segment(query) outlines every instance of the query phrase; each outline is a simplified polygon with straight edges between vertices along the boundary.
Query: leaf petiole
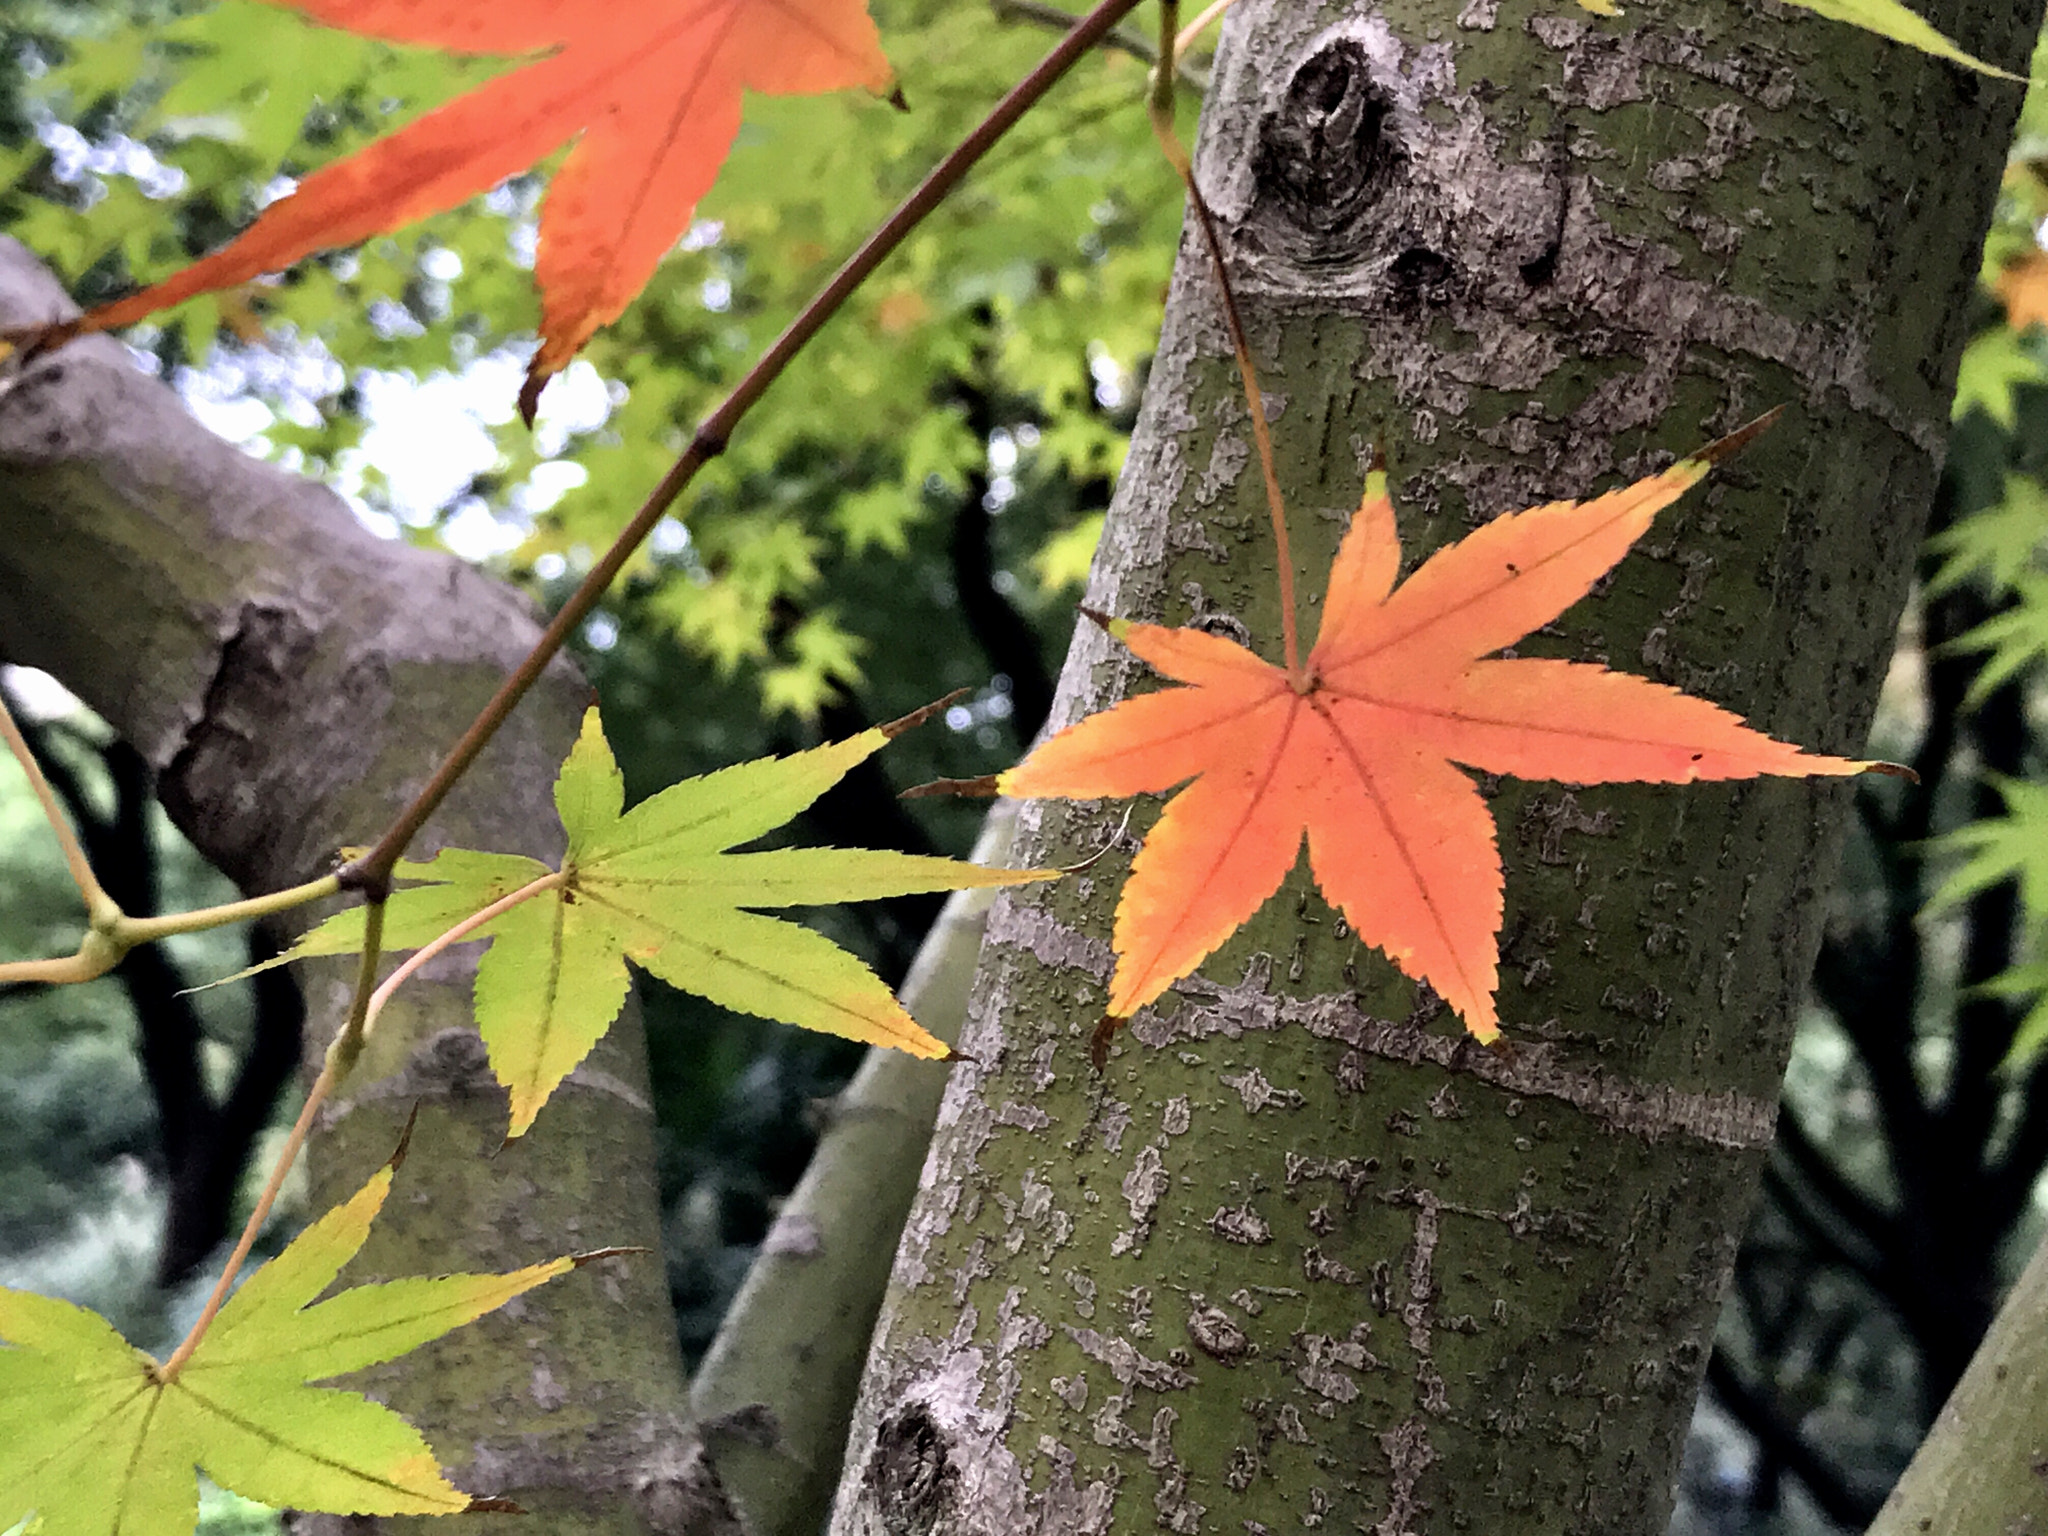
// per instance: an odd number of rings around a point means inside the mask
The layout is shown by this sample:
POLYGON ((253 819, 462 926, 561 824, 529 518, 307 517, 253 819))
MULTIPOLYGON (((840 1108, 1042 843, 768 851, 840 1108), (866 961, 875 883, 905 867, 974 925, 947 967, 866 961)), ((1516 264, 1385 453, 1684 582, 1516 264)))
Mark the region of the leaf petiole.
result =
POLYGON ((1189 153, 1177 134, 1174 111, 1173 68, 1180 42, 1174 31, 1178 17, 1178 0, 1161 0, 1161 60, 1152 73, 1147 113, 1163 154, 1183 181, 1214 270, 1248 409, 1252 434, 1259 458, 1276 548, 1285 669, 1297 692, 1305 692, 1310 682, 1301 664, 1296 613, 1295 577, 1285 505, 1257 374, 1215 220, 1195 179, 1189 153))
POLYGON ((285 1141, 240 1236, 198 1318, 172 1355, 150 1371, 155 1382, 166 1385, 173 1381, 196 1350, 232 1292, 235 1278, 244 1264, 321 1109, 334 1088, 345 1076, 362 1049, 363 1031, 361 1023, 380 948, 384 913, 382 900, 371 903, 365 919, 365 940, 350 1020, 331 1047, 301 1111, 285 1141))
POLYGON ((1235 0, 1211 0, 1213 1, 1173 37, 1173 52, 1174 64, 1178 67, 1180 59, 1208 27, 1219 20, 1235 0))
POLYGON ((414 952, 381 983, 369 999, 361 1030, 365 1040, 374 1028, 376 1019, 399 987, 427 963, 452 946, 465 940, 491 921, 543 892, 566 884, 569 878, 568 871, 557 871, 538 878, 472 914, 414 952))

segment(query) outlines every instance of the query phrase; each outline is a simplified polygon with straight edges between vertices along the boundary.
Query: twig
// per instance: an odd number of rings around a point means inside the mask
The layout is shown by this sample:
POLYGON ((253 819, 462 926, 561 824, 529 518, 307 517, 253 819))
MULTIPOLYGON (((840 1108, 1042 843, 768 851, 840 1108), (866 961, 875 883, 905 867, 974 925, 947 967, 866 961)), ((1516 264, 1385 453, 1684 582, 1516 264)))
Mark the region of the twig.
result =
POLYGON ((130 918, 102 892, 103 912, 92 924, 74 956, 0 963, 0 983, 26 982, 77 983, 93 980, 113 969, 136 946, 173 935, 199 932, 276 914, 340 892, 342 888, 338 875, 329 875, 282 891, 187 912, 144 918, 130 918))
MULTIPOLYGON (((1285 506, 1257 375, 1214 218, 1195 179, 1191 159, 1175 128, 1172 77, 1156 64, 1148 106, 1151 124, 1165 156, 1183 181, 1214 268, 1251 421, 1251 429, 1259 457, 1276 545, 1285 663, 1292 684, 1305 688, 1306 678, 1300 664, 1293 562, 1285 506)), ((1161 0, 1159 15, 1165 51, 1177 51, 1177 0, 1161 0)))
POLYGON ((794 357, 862 283, 1045 92, 1134 8, 1138 0, 1102 0, 984 119, 919 185, 813 298, 697 430, 690 444, 550 623, 542 637, 450 751, 430 781, 369 852, 342 869, 343 883, 376 896, 388 890, 393 867, 416 835, 597 602, 637 548, 707 462, 723 450, 733 430, 794 357))
POLYGON ((53 958, 0 962, 0 985, 35 983, 53 985, 82 983, 103 976, 118 963, 119 956, 109 953, 89 953, 90 940, 75 955, 53 958))
POLYGON ((22 769, 62 849, 67 868, 84 901, 92 921, 98 925, 119 912, 117 906, 100 886, 77 836, 63 812, 34 755, 8 708, 4 693, 0 691, 0 732, 22 769))
POLYGON ((202 909, 147 918, 122 917, 114 926, 113 937, 126 948, 174 935, 194 933, 277 914, 325 897, 339 894, 343 886, 338 876, 331 874, 284 890, 202 909))

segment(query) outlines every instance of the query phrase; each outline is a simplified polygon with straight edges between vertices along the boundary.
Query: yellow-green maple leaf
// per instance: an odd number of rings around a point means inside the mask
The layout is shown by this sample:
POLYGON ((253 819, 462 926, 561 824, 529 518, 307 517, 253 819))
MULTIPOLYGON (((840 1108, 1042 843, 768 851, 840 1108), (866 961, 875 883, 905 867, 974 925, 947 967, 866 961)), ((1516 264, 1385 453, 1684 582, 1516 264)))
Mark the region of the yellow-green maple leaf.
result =
POLYGON ((1855 26, 1991 76, 2024 83, 2026 77, 2012 73, 1966 52, 1915 12, 1894 0, 1787 0, 1793 4, 1827 18, 1855 26))
POLYGON ((396 1357, 601 1254, 561 1258, 506 1274, 412 1278, 358 1287, 313 1304, 363 1244, 391 1186, 395 1163, 384 1166, 350 1201, 330 1211, 242 1285, 171 1381, 160 1380, 158 1362, 129 1344, 97 1314, 53 1298, 0 1288, 0 1521, 0 1531, 35 1513, 37 1536, 187 1536, 198 1520, 196 1465, 224 1488, 260 1503, 335 1514, 446 1514, 505 1505, 478 1501, 447 1482, 425 1438, 398 1414, 352 1391, 309 1384, 396 1357))
MULTIPOLYGON (((2007 71, 1965 51, 1914 11, 1895 0, 1784 0, 1788 3, 1834 21, 1849 24, 1990 76, 2024 83, 2027 77, 2007 71)), ((1577 0, 1583 9, 1608 18, 1623 14, 1614 0, 1577 0)))
MULTIPOLYGON (((905 726, 903 722, 778 759, 759 759, 680 782, 625 811, 621 776, 593 708, 558 778, 554 795, 569 843, 561 871, 524 857, 452 849, 396 872, 421 884, 397 891, 388 904, 383 944, 391 950, 420 947, 473 913, 538 880, 558 879, 474 932, 491 944, 478 966, 475 1012, 494 1072, 511 1094, 510 1136, 522 1135, 552 1092, 610 1027, 627 995, 629 960, 675 986, 737 1011, 939 1059, 950 1051, 916 1023, 867 965, 811 929, 747 909, 810 906, 1045 879, 1055 871, 990 869, 945 858, 863 849, 807 848, 730 852, 788 822, 905 726)), ((363 941, 358 908, 316 927, 287 958, 354 951, 363 941)))

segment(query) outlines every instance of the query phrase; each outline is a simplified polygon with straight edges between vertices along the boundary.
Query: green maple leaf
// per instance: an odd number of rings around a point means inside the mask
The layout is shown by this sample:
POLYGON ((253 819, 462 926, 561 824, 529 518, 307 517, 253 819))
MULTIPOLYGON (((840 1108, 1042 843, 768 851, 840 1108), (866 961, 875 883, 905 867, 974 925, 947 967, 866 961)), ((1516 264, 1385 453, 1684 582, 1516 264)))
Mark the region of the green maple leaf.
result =
POLYGON ((1939 654, 1989 652, 1965 696, 1964 707, 1975 708, 1999 688, 2048 657, 2048 572, 2028 572, 2016 577, 2010 590, 2019 600, 2012 606, 1937 648, 1939 654))
POLYGON ((2048 961, 2013 967, 1972 989, 1974 994, 2012 999, 2033 999, 2032 1005, 2016 1027, 2012 1042, 1999 1070, 2010 1077, 2026 1071, 2048 1045, 2048 961))
POLYGON ((1955 589, 1980 571, 1995 595, 2014 590, 2039 563, 2048 545, 2048 488, 2030 475, 2007 475, 2001 502, 1973 513, 1926 541, 1928 550, 1941 558, 1941 565, 1927 586, 1930 597, 1955 589))
MULTIPOLYGON (((2034 921, 2048 914, 2048 786, 1996 775, 1992 781, 2005 801, 2006 815, 1979 819, 1934 841, 1938 850, 1963 853, 1964 861, 1950 872, 1928 904, 1930 911, 1950 907, 2010 878, 2019 884, 2021 904, 2034 921)), ((1972 989, 1973 994, 2035 1001, 2021 1020, 2001 1070, 2010 1074, 2025 1069, 2048 1044, 2048 959, 2016 965, 1972 989)))
POLYGON ((1915 12, 1894 0, 1788 0, 1793 4, 1833 20, 1853 25, 1971 69, 2004 80, 2024 82, 2027 77, 2014 74, 1966 52, 1915 12))
MULTIPOLYGON (((552 1092, 610 1027, 627 996, 629 960, 673 985, 738 1011, 933 1058, 948 1057, 950 1048, 919 1027, 869 967, 811 929, 746 909, 809 906, 1046 879, 1056 871, 989 869, 949 859, 864 849, 808 848, 733 853, 730 849, 763 836, 805 809, 856 765, 931 711, 784 758, 755 760, 680 782, 625 811, 621 776, 592 708, 556 783, 555 798, 569 842, 561 870, 518 856, 453 849, 396 871, 419 884, 397 891, 388 902, 383 944, 393 950, 420 947, 487 906, 539 881, 544 888, 474 931, 490 943, 475 976, 475 1012, 494 1072, 511 1094, 510 1136, 522 1135, 552 1092)), ((314 929, 285 959, 361 949, 362 909, 353 909, 314 929)))
POLYGON ((423 1436, 398 1414, 354 1392, 309 1384, 397 1357, 604 1253, 565 1257, 505 1274, 411 1278, 353 1288, 313 1304, 362 1245, 390 1189, 396 1157, 346 1203, 328 1212, 240 1287, 177 1373, 163 1381, 157 1361, 129 1344, 102 1317, 60 1300, 0 1288, 0 1447, 0 1531, 35 1513, 37 1536, 187 1536, 198 1520, 196 1465, 225 1489, 264 1504, 337 1514, 444 1514, 509 1507, 502 1501, 473 1499, 447 1482, 423 1436))
POLYGON ((1965 348, 1959 364, 1951 417, 1959 421, 1976 407, 2009 432, 2016 430, 2017 418, 2013 392, 2015 386, 2041 384, 2048 375, 2034 349, 2008 327, 2000 325, 1975 337, 1965 348))
POLYGON ((2006 803, 2006 816, 1987 817, 1964 826, 1937 840, 1936 847, 1965 854, 1964 862, 1950 873, 1929 903, 1930 908, 1948 907, 2009 878, 2019 881, 2022 904, 2032 913, 2048 913, 2048 786, 1996 775, 1992 780, 2006 803))

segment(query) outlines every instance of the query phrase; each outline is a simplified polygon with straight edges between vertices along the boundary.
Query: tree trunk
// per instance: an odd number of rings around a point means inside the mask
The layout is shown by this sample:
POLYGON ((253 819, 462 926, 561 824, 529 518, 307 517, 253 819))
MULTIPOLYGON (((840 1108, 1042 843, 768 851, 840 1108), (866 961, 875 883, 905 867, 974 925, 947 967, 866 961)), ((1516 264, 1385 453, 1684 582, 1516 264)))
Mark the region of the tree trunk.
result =
POLYGON ((1868 1536, 1916 1536, 1929 1531, 1948 1536, 2024 1536, 2048 1528, 2048 1241, 2041 1243, 2019 1279, 1905 1473, 1869 1529, 1868 1536))
MULTIPOLYGON (((871 1353, 833 1526, 838 1534, 1296 1530, 1661 1533, 1676 1463, 1764 1150, 1837 846, 1841 788, 1800 782, 1588 789, 1488 781, 1508 878, 1500 1002, 1512 1053, 1477 1050, 1439 1006, 1351 937, 1299 868, 1253 923, 1121 1037, 1100 1077, 1087 1058, 1111 963, 1106 938, 1128 843, 1080 879, 999 900, 954 1074, 871 1353)), ((1408 563, 1507 509, 1604 490, 1783 403, 1784 422, 1671 511, 1600 593, 1519 649, 1622 666, 1715 698, 1777 735, 1832 751, 1859 746, 1881 682, 1939 461, 1964 313, 2019 91, 1800 12, 1727 0, 1631 7, 1623 20, 1508 0, 1320 6, 1239 0, 1208 95, 1198 156, 1262 369, 1305 593, 1318 593, 1372 445, 1388 453, 1408 563)), ((1185 244, 1139 427, 1091 583, 1091 607, 1249 636, 1270 658, 1280 634, 1266 515, 1206 257, 1185 244)), ((1084 624, 1069 656, 1053 721, 1069 722, 1145 684, 1144 671, 1084 624)), ((1029 805, 1016 857, 1060 863, 1115 838, 1121 805, 1029 805)), ((1951 0, 1929 18, 1974 51, 2017 66, 2040 10, 1951 0)))
MULTIPOLYGON (((372 538, 330 491, 257 462, 197 426, 168 389, 137 371, 119 343, 100 337, 71 344, 0 384, 0 657, 54 672, 146 756, 173 818, 207 857, 252 893, 312 878, 342 845, 370 840, 423 781, 437 757, 539 634, 524 602, 451 558, 372 538)), ((515 1267, 562 1252, 641 1244, 648 1256, 607 1260, 361 1379, 364 1386, 415 1419, 465 1490, 512 1497, 539 1514, 522 1532, 675 1531, 714 1494, 682 1428, 685 1397, 662 1268, 644 1049, 634 1009, 562 1087, 531 1134, 501 1151, 507 1111, 470 1020, 470 962, 452 956, 398 994, 361 1064, 324 1117, 310 1152, 316 1210, 351 1192, 391 1151, 414 1104, 421 1118, 399 1187, 349 1278, 515 1267)), ((418 852, 448 843, 552 858, 561 850, 550 790, 589 693, 567 664, 554 668, 424 834, 418 852)), ((17 243, 0 239, 0 328, 74 313, 61 290, 17 243)), ((301 966, 308 997, 309 1060, 316 1066, 347 1005, 353 965, 301 966)))

